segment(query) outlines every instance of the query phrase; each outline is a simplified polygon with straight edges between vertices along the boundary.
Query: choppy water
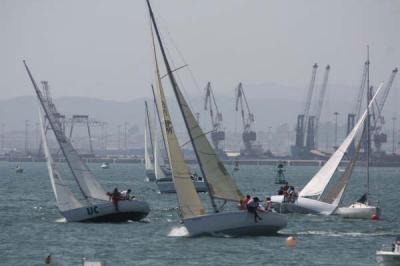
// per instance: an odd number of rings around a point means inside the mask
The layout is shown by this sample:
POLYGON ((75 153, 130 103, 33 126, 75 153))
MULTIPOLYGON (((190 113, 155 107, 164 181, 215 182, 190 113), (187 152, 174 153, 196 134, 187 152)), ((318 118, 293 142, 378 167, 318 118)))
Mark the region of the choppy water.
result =
MULTIPOLYGON (((131 187, 136 195, 147 200, 152 210, 145 222, 118 224, 99 224, 65 223, 57 211, 45 163, 23 163, 24 174, 15 174, 15 164, 0 162, 0 265, 43 265, 45 257, 51 253, 53 258, 53 265, 80 265, 82 257, 105 261, 109 265, 283 265, 375 265, 375 252, 383 244, 391 243, 395 235, 400 234, 399 221, 399 189, 400 185, 399 168, 373 168, 371 185, 375 199, 379 199, 382 207, 382 217, 381 221, 359 220, 348 220, 337 217, 325 217, 310 215, 289 215, 289 223, 280 236, 268 237, 206 237, 192 238, 184 237, 185 231, 179 223, 175 208, 176 204, 175 195, 161 195, 157 193, 155 184, 143 182, 143 165, 112 164, 110 169, 103 170, 96 164, 90 165, 98 179, 109 191, 117 185, 120 189, 131 187), (296 248, 290 248, 285 245, 286 235, 296 235, 298 242, 296 248)), ((267 166, 241 166, 241 170, 234 175, 243 193, 250 192, 260 197, 273 193, 277 189, 277 185, 273 184, 274 176, 272 168, 267 166)), ((289 167, 287 172, 288 180, 296 186, 302 186, 317 169, 316 167, 289 167)), ((363 188, 363 170, 357 169, 346 197, 349 202, 362 194, 363 188)), ((206 200, 208 196, 201 195, 206 200)))

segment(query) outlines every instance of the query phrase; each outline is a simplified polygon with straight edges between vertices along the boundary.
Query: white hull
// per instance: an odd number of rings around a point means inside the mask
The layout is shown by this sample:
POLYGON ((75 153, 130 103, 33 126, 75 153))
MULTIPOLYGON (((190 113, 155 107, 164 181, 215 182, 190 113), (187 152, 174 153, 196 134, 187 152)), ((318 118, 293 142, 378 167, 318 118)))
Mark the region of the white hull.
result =
POLYGON ((254 214, 247 211, 229 211, 225 212, 210 214, 183 219, 184 224, 188 231, 190 236, 221 234, 240 236, 250 235, 254 236, 265 235, 272 235, 276 233, 287 225, 287 218, 281 214, 273 212, 258 212, 258 215, 263 219, 256 223, 254 219, 254 214))
POLYGON ((61 212, 68 222, 122 222, 130 220, 139 220, 145 217, 150 211, 149 205, 146 202, 137 200, 122 200, 118 202, 118 212, 116 209, 114 204, 110 202, 101 203, 61 212))
POLYGON ((400 265, 400 253, 397 253, 389 251, 377 251, 376 256, 377 262, 379 266, 396 266, 400 265))
POLYGON ((276 195, 271 197, 272 206, 279 212, 284 213, 290 213, 311 214, 315 214, 330 215, 336 210, 337 206, 335 205, 316 200, 307 198, 299 197, 297 199, 294 203, 290 202, 283 202, 284 197, 280 195, 276 195))
MULTIPOLYGON (((156 183, 161 194, 162 193, 176 193, 174 182, 171 180, 157 180, 156 183)), ((193 183, 197 192, 207 192, 207 187, 204 181, 193 181, 193 183)))
POLYGON ((366 219, 370 219, 372 215, 376 214, 376 215, 380 216, 380 208, 375 206, 372 206, 361 203, 356 203, 352 204, 348 207, 341 207, 336 210, 335 214, 341 216, 345 218, 366 219))

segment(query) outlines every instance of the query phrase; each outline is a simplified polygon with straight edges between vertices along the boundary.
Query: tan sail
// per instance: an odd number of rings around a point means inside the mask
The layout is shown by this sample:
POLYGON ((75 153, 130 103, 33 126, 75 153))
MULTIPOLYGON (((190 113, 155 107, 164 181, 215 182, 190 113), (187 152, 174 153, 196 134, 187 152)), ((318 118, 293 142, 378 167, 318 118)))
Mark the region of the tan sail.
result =
POLYGON ((185 161, 176 136, 169 112, 161 82, 159 72, 155 47, 153 37, 154 60, 155 58, 156 78, 157 80, 155 93, 159 108, 159 113, 162 124, 162 129, 166 138, 167 148, 167 152, 170 163, 180 211, 182 218, 188 218, 201 215, 205 213, 204 208, 197 193, 191 178, 187 165, 185 161))
MULTIPOLYGON (((149 9, 150 17, 152 21, 166 68, 166 70, 172 86, 185 122, 186 127, 190 136, 190 139, 196 154, 197 160, 202 171, 203 176, 208 184, 209 192, 212 198, 218 198, 231 201, 240 201, 242 194, 233 179, 229 174, 223 164, 219 159, 211 145, 199 125, 179 88, 171 69, 164 49, 162 44, 161 39, 149 2, 147 2, 149 9)), ((154 45, 154 37, 153 39, 153 47, 154 45)))

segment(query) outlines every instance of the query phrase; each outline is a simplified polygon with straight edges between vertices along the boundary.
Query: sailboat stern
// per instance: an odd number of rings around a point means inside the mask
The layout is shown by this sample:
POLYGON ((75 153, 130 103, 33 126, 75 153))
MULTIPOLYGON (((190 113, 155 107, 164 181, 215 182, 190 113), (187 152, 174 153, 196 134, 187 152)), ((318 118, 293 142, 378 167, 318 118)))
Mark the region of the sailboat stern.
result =
POLYGON ((101 203, 61 212, 68 222, 126 222, 130 220, 133 221, 138 221, 146 217, 150 211, 148 203, 144 201, 134 200, 122 200, 118 202, 118 208, 111 202, 101 203))
POLYGON ((371 219, 372 215, 377 215, 379 218, 381 215, 381 208, 378 206, 374 206, 363 203, 357 202, 354 203, 347 207, 342 207, 338 208, 335 214, 341 216, 345 218, 360 219, 371 219))
POLYGON ((260 236, 275 235, 287 225, 287 218, 279 213, 271 212, 257 212, 262 219, 255 222, 255 215, 246 211, 234 211, 230 212, 226 212, 209 214, 183 219, 184 224, 188 231, 190 236, 215 235, 248 236, 260 236))

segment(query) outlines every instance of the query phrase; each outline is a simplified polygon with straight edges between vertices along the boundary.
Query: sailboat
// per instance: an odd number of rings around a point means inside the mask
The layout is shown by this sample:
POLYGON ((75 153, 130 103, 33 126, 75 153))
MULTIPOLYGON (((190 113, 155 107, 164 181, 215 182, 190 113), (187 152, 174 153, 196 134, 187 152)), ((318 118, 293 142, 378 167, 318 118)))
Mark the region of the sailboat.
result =
MULTIPOLYGON (((380 207, 376 206, 370 205, 368 200, 369 192, 369 176, 370 154, 370 147, 371 143, 370 134, 370 102, 373 102, 370 98, 369 71, 369 66, 370 62, 369 57, 369 47, 367 47, 367 60, 366 64, 367 68, 367 111, 366 128, 367 151, 367 158, 366 191, 357 201, 346 207, 341 207, 337 209, 336 214, 340 215, 346 218, 352 218, 367 219, 375 217, 377 219, 379 219, 381 211, 380 207)), ((362 139, 360 139, 360 147, 362 139)))
POLYGON ((54 134, 61 151, 83 198, 82 202, 76 198, 63 179, 57 169, 48 147, 43 121, 40 114, 42 138, 43 145, 47 162, 47 166, 53 190, 59 210, 68 222, 122 222, 130 220, 139 220, 145 217, 150 211, 149 206, 146 202, 137 200, 120 200, 117 205, 109 201, 109 197, 100 184, 80 157, 63 131, 60 121, 57 117, 58 113, 54 104, 49 98, 44 97, 37 85, 25 61, 23 61, 24 64, 48 123, 54 134))
MULTIPOLYGON (((153 149, 154 165, 153 164, 156 183, 160 193, 176 193, 175 187, 170 168, 165 165, 164 160, 159 147, 159 140, 156 128, 154 126, 153 135, 153 142, 152 140, 154 151, 153 149)), ((200 175, 199 177, 195 172, 191 174, 191 178, 197 192, 207 192, 207 187, 203 179, 200 175)), ((159 108, 157 104, 157 99, 153 88, 152 88, 154 99, 154 104, 157 114, 159 113, 159 108)), ((167 151, 167 145, 165 145, 165 134, 162 134, 162 140, 165 148, 167 151)), ((158 120, 160 124, 160 128, 162 128, 162 123, 159 115, 157 115, 158 120)))
MULTIPOLYGON (((271 212, 260 212, 261 220, 257 223, 254 218, 254 214, 247 211, 233 210, 223 211, 227 202, 238 203, 243 197, 241 192, 212 147, 197 121, 179 88, 165 52, 160 35, 149 0, 147 1, 151 22, 156 35, 167 73, 182 115, 201 171, 206 183, 214 212, 210 213, 206 212, 191 180, 189 171, 180 148, 171 119, 159 75, 157 75, 157 97, 161 107, 162 129, 166 137, 168 155, 174 180, 181 219, 188 231, 190 236, 196 236, 208 234, 249 235, 265 235, 274 234, 287 225, 287 218, 279 213, 271 212), (218 200, 223 202, 218 206, 218 200)), ((156 68, 157 73, 158 68, 153 35, 153 44, 156 68)))
MULTIPOLYGON (((337 209, 346 186, 353 169, 349 169, 347 174, 345 170, 344 175, 350 174, 346 181, 345 185, 341 188, 339 192, 333 200, 324 202, 323 198, 323 194, 339 165, 345 153, 359 132, 363 129, 363 125, 368 113, 368 108, 367 108, 354 127, 342 143, 323 166, 311 179, 300 192, 296 200, 294 201, 289 201, 282 195, 271 196, 271 202, 274 207, 282 212, 292 212, 305 214, 309 213, 329 215, 333 214, 337 209)), ((383 84, 381 84, 375 94, 368 106, 369 106, 370 108, 383 86, 383 84)))

